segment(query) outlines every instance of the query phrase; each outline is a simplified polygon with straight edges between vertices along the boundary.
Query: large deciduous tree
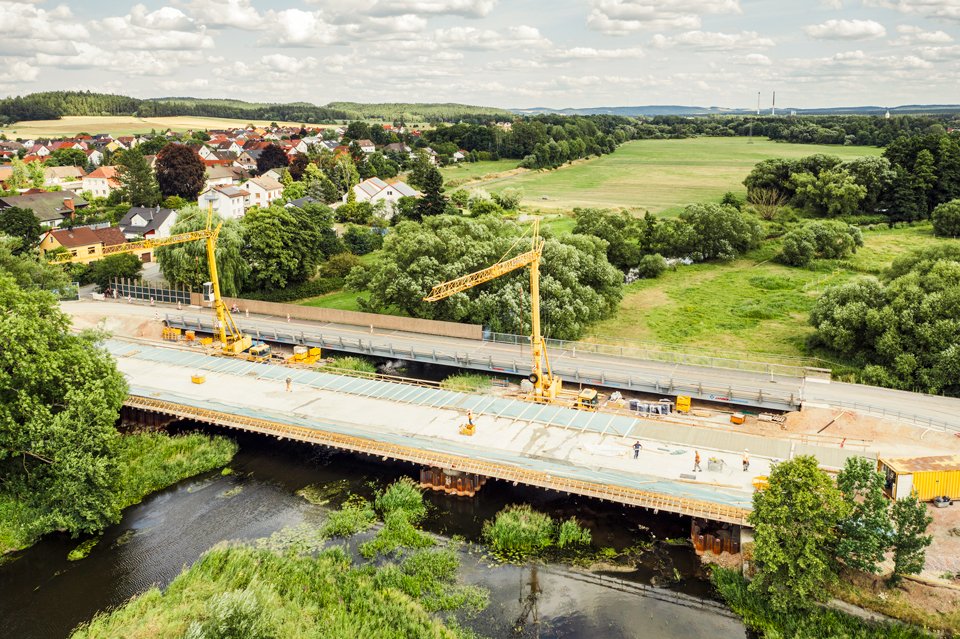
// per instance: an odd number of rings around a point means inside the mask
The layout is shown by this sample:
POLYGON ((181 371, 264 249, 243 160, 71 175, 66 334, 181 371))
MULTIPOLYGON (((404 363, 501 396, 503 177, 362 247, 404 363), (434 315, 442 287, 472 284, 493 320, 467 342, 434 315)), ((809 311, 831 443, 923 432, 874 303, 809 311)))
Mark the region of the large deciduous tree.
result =
POLYGON ((278 145, 271 143, 264 148, 257 159, 257 169, 258 173, 262 174, 272 169, 286 167, 289 165, 289 158, 278 145))
POLYGON ((71 148, 56 149, 46 158, 45 163, 50 166, 70 166, 85 167, 88 163, 88 159, 83 150, 71 148))
POLYGON ((115 279, 138 279, 141 273, 143 264, 137 255, 127 253, 110 255, 93 263, 90 267, 89 279, 103 291, 110 287, 115 279))
POLYGON ((776 464, 770 474, 768 488, 754 494, 754 508, 749 517, 750 524, 755 528, 754 563, 756 574, 750 585, 750 590, 767 595, 771 606, 778 610, 801 609, 826 598, 828 585, 836 579, 832 566, 837 537, 837 525, 847 513, 847 506, 839 490, 828 475, 818 467, 816 459, 811 456, 801 456, 776 464))
POLYGON ((960 237, 960 199, 956 199, 951 201, 940 204, 934 209, 931 215, 931 219, 935 234, 944 237, 951 237, 955 238, 960 237))
POLYGON ((932 536, 925 533, 933 519, 927 511, 926 503, 920 502, 915 492, 906 497, 896 500, 892 508, 893 530, 893 549, 894 569, 890 579, 891 583, 896 584, 906 575, 920 573, 925 565, 925 550, 932 542, 932 536))
MULTIPOLYGON (((529 272, 521 269, 435 303, 424 302, 423 298, 434 285, 492 265, 505 255, 527 250, 529 240, 519 240, 523 230, 513 223, 493 216, 470 218, 443 215, 425 218, 422 224, 410 221, 400 222, 384 241, 382 256, 370 270, 354 269, 347 282, 354 290, 368 290, 370 295, 360 303, 366 308, 375 312, 391 308, 419 317, 479 323, 498 332, 526 334, 530 332, 529 272)), ((541 311, 544 335, 555 338, 574 339, 582 335, 588 324, 610 316, 616 309, 621 298, 623 275, 605 259, 605 242, 588 235, 546 239, 541 266, 541 311)))
POLYGON ((813 341, 851 360, 861 370, 862 380, 872 384, 936 394, 960 395, 960 247, 945 245, 913 252, 896 260, 885 274, 883 282, 870 278, 862 278, 827 289, 815 303, 810 319, 816 330, 813 341))
MULTIPOLYGON (((172 284, 183 286, 195 291, 201 291, 203 283, 210 281, 205 244, 204 240, 159 247, 156 250, 157 259, 165 279, 172 284)), ((241 254, 244 239, 239 221, 231 219, 224 221, 217 243, 215 255, 222 295, 235 297, 242 291, 251 268, 241 254)), ((177 221, 171 229, 172 234, 184 233, 206 228, 207 214, 194 205, 180 210, 177 221)), ((215 227, 222 220, 214 214, 212 223, 215 227)))
POLYGON ((155 170, 158 184, 163 197, 178 196, 190 201, 196 201, 205 184, 206 176, 206 169, 198 154, 189 147, 181 144, 172 143, 167 145, 158 153, 155 170))
POLYGON ((696 261, 725 260, 734 259, 751 249, 759 245, 761 238, 761 226, 756 218, 733 207, 711 203, 688 205, 678 218, 689 227, 689 254, 696 261))
POLYGON ((837 556, 845 565, 864 572, 877 573, 891 542, 893 531, 890 520, 889 501, 883 493, 884 477, 876 469, 876 463, 862 457, 849 457, 837 477, 837 484, 847 504, 848 515, 841 520, 838 526, 837 556))
POLYGON ((262 291, 280 290, 289 285, 305 281, 314 275, 318 264, 328 255, 324 250, 330 248, 330 237, 333 233, 332 216, 326 207, 311 206, 306 210, 295 207, 272 206, 267 208, 254 208, 247 212, 241 223, 245 237, 245 243, 241 253, 251 268, 248 284, 252 288, 262 291))
POLYGON ((35 247, 39 242, 41 231, 40 225, 32 209, 19 207, 12 207, 0 210, 0 233, 20 240, 20 245, 13 253, 18 254, 35 247))
POLYGON ((160 190, 151 168, 138 148, 135 148, 124 152, 118 166, 118 177, 121 184, 123 200, 135 206, 152 207, 159 205, 161 198, 160 190))
POLYGON ((96 531, 119 518, 118 472, 112 453, 118 435, 115 426, 127 387, 108 352, 95 346, 96 335, 72 333, 69 318, 60 310, 54 296, 44 291, 20 289, 11 275, 0 270, 0 331, 6 337, 0 353, 0 486, 43 514, 43 528, 53 526, 75 534, 96 531))

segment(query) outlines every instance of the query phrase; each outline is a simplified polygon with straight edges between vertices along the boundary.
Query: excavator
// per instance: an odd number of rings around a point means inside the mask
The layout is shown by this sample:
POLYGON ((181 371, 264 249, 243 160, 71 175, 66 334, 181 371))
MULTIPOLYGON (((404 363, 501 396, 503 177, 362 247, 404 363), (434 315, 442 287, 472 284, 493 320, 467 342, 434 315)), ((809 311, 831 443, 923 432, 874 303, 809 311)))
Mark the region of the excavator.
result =
MULTIPOLYGON (((529 377, 533 390, 525 399, 541 403, 554 403, 559 400, 562 389, 562 379, 552 373, 545 343, 541 330, 539 282, 539 269, 545 240, 539 235, 539 219, 535 219, 531 227, 531 249, 510 259, 502 259, 492 266, 434 286, 423 301, 436 302, 529 265, 530 269, 532 371, 529 377)), ((573 403, 576 407, 595 411, 596 394, 594 390, 591 398, 575 399, 573 403)))
MULTIPOLYGON (((251 337, 243 333, 233 318, 221 296, 215 257, 216 243, 222 226, 222 222, 215 227, 212 226, 212 205, 208 207, 206 228, 159 238, 150 238, 140 241, 103 247, 103 256, 131 253, 137 253, 153 248, 203 240, 206 245, 207 262, 211 280, 205 287, 209 285, 216 319, 214 329, 214 333, 219 342, 223 354, 235 356, 245 353, 253 344, 251 337)), ((81 257, 68 253, 53 256, 49 263, 62 264, 84 261, 81 257)))

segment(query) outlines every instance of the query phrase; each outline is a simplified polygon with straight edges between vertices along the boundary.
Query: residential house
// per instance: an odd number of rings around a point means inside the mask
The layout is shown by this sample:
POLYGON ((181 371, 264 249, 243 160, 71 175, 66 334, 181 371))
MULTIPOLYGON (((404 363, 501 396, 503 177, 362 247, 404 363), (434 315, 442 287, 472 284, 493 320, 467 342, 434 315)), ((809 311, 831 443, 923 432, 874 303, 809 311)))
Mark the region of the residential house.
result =
POLYGON ((99 150, 95 148, 88 148, 85 152, 89 163, 94 166, 100 166, 103 161, 103 153, 99 150))
POLYGON ((116 138, 116 141, 126 149, 131 149, 136 147, 139 143, 138 139, 134 136, 120 136, 116 138))
POLYGON ((147 238, 162 238, 170 236, 170 231, 177 218, 177 210, 157 207, 133 207, 124 215, 119 224, 119 228, 128 240, 140 237, 147 238))
POLYGON ((206 187, 233 185, 239 184, 236 172, 233 167, 218 165, 208 167, 206 173, 206 187))
POLYGON ((220 159, 217 155, 214 150, 209 147, 205 145, 188 145, 196 151, 202 160, 218 160, 220 159))
POLYGON ((237 219, 243 217, 247 207, 247 200, 250 192, 234 186, 214 186, 200 194, 198 204, 202 210, 206 210, 208 206, 212 205, 213 211, 217 213, 224 219, 232 218, 237 219))
POLYGON ((237 158, 236 163, 243 168, 252 171, 257 169, 257 161, 262 153, 262 149, 245 149, 237 158))
POLYGON ((243 151, 242 147, 235 142, 230 140, 227 140, 216 144, 215 149, 222 157, 223 152, 231 153, 236 155, 243 151))
POLYGON ((336 140, 322 140, 320 143, 322 147, 331 152, 335 150, 339 146, 339 142, 336 140))
POLYGON ((36 192, 13 196, 0 198, 0 209, 12 207, 18 207, 32 209, 42 228, 57 228, 68 217, 72 216, 76 209, 86 207, 88 203, 71 190, 54 192, 36 192))
POLYGON ((118 169, 114 166, 103 166, 96 169, 82 179, 82 190, 90 193, 97 198, 106 198, 114 191, 120 189, 121 185, 118 176, 118 169))
POLYGON ((387 216, 392 217, 398 200, 402 197, 420 197, 420 193, 402 181, 398 181, 390 185, 379 178, 374 177, 363 181, 353 187, 357 202, 369 202, 374 205, 384 201, 386 206, 387 216))
POLYGON ((79 262, 86 263, 96 261, 104 257, 103 251, 105 247, 126 244, 126 239, 117 227, 96 227, 84 226, 67 229, 53 229, 48 231, 42 236, 39 248, 42 254, 61 248, 67 249, 79 262))
POLYGON ((264 173, 263 173, 261 177, 266 177, 278 181, 280 181, 282 174, 280 170, 276 168, 273 168, 264 173))
POLYGON ((50 155, 52 152, 48 146, 44 144, 36 143, 27 150, 26 155, 34 155, 43 158, 50 155))
POLYGON ((411 153, 411 148, 405 144, 400 142, 396 142, 384 146, 382 150, 385 154, 390 153, 398 154, 402 155, 411 153))
POLYGON ((366 139, 359 139, 361 140, 356 140, 356 142, 365 154, 371 154, 376 151, 376 147, 374 143, 370 140, 366 139))
POLYGON ((280 182, 275 179, 265 176, 249 179, 241 187, 249 193, 247 206, 254 206, 267 207, 275 200, 282 196, 283 186, 280 182))
POLYGON ((462 150, 457 150, 451 157, 453 162, 460 162, 464 160, 467 156, 468 151, 462 150))

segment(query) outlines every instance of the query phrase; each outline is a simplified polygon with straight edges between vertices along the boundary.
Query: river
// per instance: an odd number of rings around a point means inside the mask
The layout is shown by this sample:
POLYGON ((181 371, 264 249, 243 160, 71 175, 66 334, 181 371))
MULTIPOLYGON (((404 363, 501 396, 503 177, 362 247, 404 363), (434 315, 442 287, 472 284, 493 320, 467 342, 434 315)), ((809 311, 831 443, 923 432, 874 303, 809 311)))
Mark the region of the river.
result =
MULTIPOLYGON (((89 557, 70 563, 65 557, 78 541, 52 535, 0 566, 0 638, 51 639, 68 636, 72 628, 101 611, 115 607, 155 584, 164 586, 206 550, 221 541, 263 538, 280 529, 323 518, 324 507, 313 505, 293 493, 306 485, 335 483, 349 491, 367 495, 400 476, 416 472, 411 465, 382 462, 293 443, 276 442, 250 435, 240 437, 241 450, 231 464, 234 474, 211 473, 179 483, 126 510, 120 523, 108 528, 89 557)), ((604 573, 587 572, 557 564, 518 566, 495 565, 480 552, 462 552, 462 579, 490 589, 490 607, 464 624, 489 637, 697 639, 741 639, 746 635, 742 623, 710 598, 710 590, 691 547, 657 542, 633 570, 604 573)), ((595 544, 620 549, 651 540, 684 537, 690 532, 685 519, 670 515, 653 516, 640 510, 498 482, 489 482, 474 499, 455 498, 433 493, 426 495, 433 508, 423 528, 442 535, 462 535, 470 542, 478 542, 482 523, 507 504, 525 502, 560 519, 575 515, 591 529, 595 544)))

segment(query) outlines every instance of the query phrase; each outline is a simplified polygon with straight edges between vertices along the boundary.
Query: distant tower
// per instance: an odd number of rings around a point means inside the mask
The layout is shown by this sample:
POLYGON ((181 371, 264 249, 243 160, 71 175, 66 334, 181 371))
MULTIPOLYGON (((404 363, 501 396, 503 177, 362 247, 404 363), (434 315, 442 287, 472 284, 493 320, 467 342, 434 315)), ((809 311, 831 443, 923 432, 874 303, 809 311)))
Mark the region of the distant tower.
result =
POLYGON ((885 113, 885 119, 889 119, 891 118, 891 114, 889 109, 887 109, 885 113))
POLYGON ((776 93, 777 92, 773 91, 771 115, 775 116, 776 114, 776 93))
POLYGON ((761 115, 761 92, 758 91, 757 106, 757 116, 761 115))

